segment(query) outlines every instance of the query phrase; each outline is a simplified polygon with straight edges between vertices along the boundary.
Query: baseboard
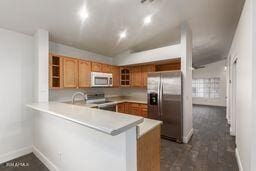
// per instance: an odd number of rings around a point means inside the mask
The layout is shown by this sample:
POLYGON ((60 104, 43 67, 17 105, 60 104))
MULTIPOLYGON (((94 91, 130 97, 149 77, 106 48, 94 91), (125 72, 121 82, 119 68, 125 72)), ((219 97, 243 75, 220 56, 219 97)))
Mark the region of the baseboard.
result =
POLYGON ((32 150, 32 146, 28 146, 30 147, 26 147, 15 151, 9 152, 0 156, 0 164, 4 163, 5 162, 9 161, 27 154, 32 153, 33 149, 32 150))
POLYGON ((238 149, 236 148, 235 150, 235 154, 238 165, 239 169, 239 171, 243 171, 243 169, 240 157, 238 149))
POLYGON ((38 159, 51 171, 59 171, 58 167, 55 165, 42 153, 34 146, 33 147, 33 152, 38 159))
POLYGON ((183 136, 183 143, 188 143, 191 138, 193 134, 193 127, 186 136, 183 136))
POLYGON ((228 106, 225 105, 215 104, 201 103, 194 103, 191 105, 205 106, 219 107, 223 107, 225 108, 228 106))

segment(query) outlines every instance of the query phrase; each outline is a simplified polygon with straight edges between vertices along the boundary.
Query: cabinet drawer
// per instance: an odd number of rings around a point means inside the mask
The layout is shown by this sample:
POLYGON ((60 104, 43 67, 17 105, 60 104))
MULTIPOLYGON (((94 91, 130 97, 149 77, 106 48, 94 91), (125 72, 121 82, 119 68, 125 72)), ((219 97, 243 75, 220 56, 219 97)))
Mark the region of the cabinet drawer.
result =
POLYGON ((143 108, 147 109, 147 107, 148 109, 147 104, 141 104, 141 108, 143 108))
POLYGON ((148 116, 148 109, 146 108, 142 108, 141 111, 141 116, 147 118, 148 116))
POLYGON ((139 108, 141 106, 137 103, 131 103, 131 107, 135 108, 139 108))
POLYGON ((141 113, 140 108, 135 107, 131 107, 130 112, 130 114, 140 116, 141 113))

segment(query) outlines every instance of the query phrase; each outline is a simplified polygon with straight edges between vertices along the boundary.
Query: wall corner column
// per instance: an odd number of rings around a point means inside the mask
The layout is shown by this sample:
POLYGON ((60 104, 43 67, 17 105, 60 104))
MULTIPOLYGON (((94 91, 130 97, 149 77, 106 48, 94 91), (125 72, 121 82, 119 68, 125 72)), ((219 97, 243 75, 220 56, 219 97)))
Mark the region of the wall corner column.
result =
POLYGON ((183 74, 183 141, 184 143, 188 143, 193 133, 193 122, 192 109, 193 111, 192 104, 192 47, 193 49, 192 42, 192 32, 188 24, 184 22, 181 26, 181 70, 183 74))
POLYGON ((42 30, 40 29, 36 31, 35 35, 34 33, 35 57, 35 101, 40 102, 47 102, 49 98, 48 81, 49 81, 48 76, 48 71, 49 73, 48 67, 49 61, 48 63, 49 57, 48 59, 49 51, 49 35, 48 31, 42 30))
POLYGON ((252 146, 251 153, 251 170, 256 170, 256 152, 255 154, 256 148, 256 136, 255 138, 256 132, 256 66, 255 68, 256 64, 256 1, 254 0, 252 2, 252 37, 252 59, 252 98, 252 111, 251 116, 252 114, 252 119, 251 119, 253 123, 251 123, 252 127, 252 134, 251 132, 252 139, 252 143, 251 148, 252 146))

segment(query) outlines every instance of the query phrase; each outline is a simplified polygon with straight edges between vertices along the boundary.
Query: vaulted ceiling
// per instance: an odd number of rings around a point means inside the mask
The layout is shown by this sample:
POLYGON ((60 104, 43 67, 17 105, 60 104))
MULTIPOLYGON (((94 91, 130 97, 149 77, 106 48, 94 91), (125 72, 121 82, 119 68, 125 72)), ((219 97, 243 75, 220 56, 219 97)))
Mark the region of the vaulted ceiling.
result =
POLYGON ((108 56, 114 56, 126 50, 141 51, 173 44, 179 42, 180 32, 180 24, 185 21, 188 22, 193 32, 193 59, 194 63, 201 64, 221 59, 226 58, 235 30, 243 6, 244 0, 155 0, 152 2, 147 1, 141 5, 140 0, 37 0, 2 0, 0 3, 0 27, 24 33, 32 36, 38 27, 50 31, 50 39, 55 42, 61 43, 108 56), (83 22, 77 13, 85 6, 88 13, 88 18, 83 22), (143 19, 148 15, 152 15, 152 22, 148 26, 143 25, 143 19), (123 30, 127 30, 127 38, 119 41, 119 33, 123 30))

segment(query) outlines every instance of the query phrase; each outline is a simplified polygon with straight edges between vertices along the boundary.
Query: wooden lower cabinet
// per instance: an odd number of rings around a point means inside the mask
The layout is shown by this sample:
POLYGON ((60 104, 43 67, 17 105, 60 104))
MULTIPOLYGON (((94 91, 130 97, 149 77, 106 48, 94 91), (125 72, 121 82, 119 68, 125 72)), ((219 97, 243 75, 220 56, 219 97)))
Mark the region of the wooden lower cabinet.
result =
POLYGON ((130 103, 124 103, 124 107, 125 109, 124 113, 129 114, 130 114, 130 103))
POLYGON ((117 105, 117 109, 118 111, 116 112, 125 113, 125 104, 123 103, 121 103, 117 105))
POLYGON ((140 116, 141 115, 141 111, 140 104, 136 103, 131 103, 130 106, 130 114, 140 116))
POLYGON ((160 135, 161 127, 160 125, 158 126, 141 137, 137 140, 137 170, 140 171, 160 171, 160 156, 161 144, 161 140, 160 135))
POLYGON ((141 104, 141 116, 145 118, 149 117, 148 116, 148 108, 146 104, 141 104))
POLYGON ((126 103, 120 103, 116 106, 118 106, 118 112, 123 113, 139 116, 145 117, 146 118, 148 117, 148 113, 147 106, 146 104, 134 103, 128 102, 124 102, 126 103))

